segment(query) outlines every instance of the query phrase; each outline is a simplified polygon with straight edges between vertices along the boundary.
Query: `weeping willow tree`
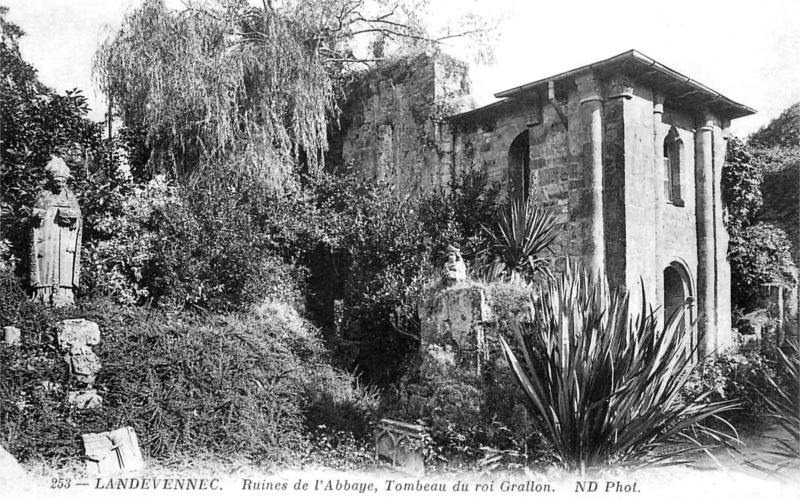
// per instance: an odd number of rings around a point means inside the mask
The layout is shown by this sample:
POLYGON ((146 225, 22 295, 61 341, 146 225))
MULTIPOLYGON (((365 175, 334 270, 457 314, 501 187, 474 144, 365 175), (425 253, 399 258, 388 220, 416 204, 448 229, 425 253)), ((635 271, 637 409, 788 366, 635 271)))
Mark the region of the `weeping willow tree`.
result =
POLYGON ((387 46, 406 46, 418 51, 460 38, 486 41, 479 36, 490 32, 475 15, 463 15, 457 31, 449 26, 435 34, 421 17, 429 0, 287 0, 274 9, 271 0, 263 0, 258 6, 245 0, 187 0, 180 10, 169 9, 163 0, 144 0, 141 6, 127 14, 119 31, 101 46, 95 58, 94 76, 128 129, 140 139, 148 153, 144 177, 157 171, 172 173, 177 177, 211 168, 221 181, 263 181, 279 185, 299 159, 312 171, 320 167, 327 144, 327 125, 337 120, 336 89, 343 77, 353 72, 355 66, 384 60, 387 46))
POLYGON ((224 161, 236 163, 241 173, 279 178, 289 161, 303 153, 311 167, 317 167, 326 145, 326 119, 336 113, 331 81, 318 55, 301 37, 302 30, 270 9, 257 9, 242 1, 191 3, 181 11, 169 10, 162 0, 145 0, 141 7, 127 14, 118 33, 102 45, 95 59, 95 75, 101 88, 115 105, 124 123, 142 134, 152 154, 149 163, 150 167, 180 175, 224 161))

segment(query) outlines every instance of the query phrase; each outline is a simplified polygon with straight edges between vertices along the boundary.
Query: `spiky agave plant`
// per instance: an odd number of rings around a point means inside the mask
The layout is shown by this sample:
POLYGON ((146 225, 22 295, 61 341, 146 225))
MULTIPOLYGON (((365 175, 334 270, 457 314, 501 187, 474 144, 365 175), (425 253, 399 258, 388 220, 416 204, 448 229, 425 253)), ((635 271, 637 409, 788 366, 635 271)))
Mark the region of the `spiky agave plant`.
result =
POLYGON ((526 202, 519 198, 514 198, 506 209, 499 212, 496 225, 491 228, 483 226, 486 233, 490 235, 496 260, 491 263, 495 268, 497 274, 506 269, 511 272, 530 277, 538 271, 550 275, 543 253, 550 247, 561 229, 556 214, 549 208, 535 204, 531 197, 526 202))
POLYGON ((800 369, 799 344, 795 341, 790 343, 791 352, 790 356, 779 350, 778 367, 783 370, 788 380, 787 386, 783 386, 770 377, 766 379, 772 387, 772 392, 760 394, 768 405, 770 416, 787 432, 788 437, 777 439, 777 448, 771 452, 783 460, 775 464, 778 471, 788 468, 800 468, 800 369))
POLYGON ((719 418, 718 413, 736 406, 729 402, 706 403, 707 392, 687 401, 679 395, 694 368, 690 328, 681 328, 684 310, 672 314, 661 328, 644 300, 639 316, 631 317, 629 294, 625 292, 610 292, 604 278, 590 278, 584 269, 569 265, 560 278, 544 283, 538 297, 530 302, 532 322, 525 325, 511 320, 511 329, 524 359, 523 364, 506 341, 500 337, 503 350, 515 375, 535 411, 543 418, 549 436, 561 461, 570 469, 580 469, 623 461, 645 463, 663 462, 693 449, 705 448, 698 437, 702 434, 719 443, 735 437, 699 424, 708 417, 719 418), (689 445, 673 446, 671 451, 657 448, 682 439, 689 445))

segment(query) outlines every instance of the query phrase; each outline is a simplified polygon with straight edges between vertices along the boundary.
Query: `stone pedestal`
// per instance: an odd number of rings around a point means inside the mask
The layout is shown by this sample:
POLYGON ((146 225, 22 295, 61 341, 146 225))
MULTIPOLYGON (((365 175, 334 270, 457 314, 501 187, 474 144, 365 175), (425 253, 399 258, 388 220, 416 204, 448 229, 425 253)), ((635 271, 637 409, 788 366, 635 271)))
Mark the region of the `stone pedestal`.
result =
POLYGON ((474 369, 476 373, 480 371, 481 364, 488 360, 488 350, 486 340, 487 327, 490 328, 491 312, 484 289, 479 286, 461 286, 463 287, 448 288, 426 297, 420 305, 419 312, 421 323, 421 336, 423 356, 432 346, 453 356, 452 361, 459 366, 468 366, 474 369))

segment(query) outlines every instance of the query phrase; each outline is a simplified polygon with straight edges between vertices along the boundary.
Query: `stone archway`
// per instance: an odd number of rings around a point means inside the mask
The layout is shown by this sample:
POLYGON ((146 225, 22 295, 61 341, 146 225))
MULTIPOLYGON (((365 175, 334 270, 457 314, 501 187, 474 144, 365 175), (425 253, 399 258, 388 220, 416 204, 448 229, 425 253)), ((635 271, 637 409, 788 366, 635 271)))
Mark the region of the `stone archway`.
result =
POLYGON ((520 198, 526 200, 529 194, 530 188, 530 152, 529 131, 526 130, 516 136, 512 142, 508 154, 508 158, 509 176, 511 181, 510 191, 511 197, 520 198))
MULTIPOLYGON (((668 266, 663 270, 664 322, 678 309, 685 303, 687 299, 692 299, 684 314, 683 318, 678 326, 678 331, 685 331, 690 328, 695 316, 694 301, 694 292, 691 277, 686 267, 681 262, 675 261, 668 266)), ((696 332, 692 334, 691 348, 695 348, 697 344, 696 332)))

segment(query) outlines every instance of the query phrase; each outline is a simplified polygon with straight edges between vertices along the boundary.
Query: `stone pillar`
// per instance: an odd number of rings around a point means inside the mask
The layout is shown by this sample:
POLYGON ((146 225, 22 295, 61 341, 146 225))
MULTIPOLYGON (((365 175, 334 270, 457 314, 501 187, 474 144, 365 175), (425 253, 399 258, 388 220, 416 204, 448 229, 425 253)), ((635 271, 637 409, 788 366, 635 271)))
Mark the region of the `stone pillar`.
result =
POLYGON ((663 272, 664 268, 663 245, 661 239, 663 231, 664 198, 663 135, 660 131, 663 125, 664 97, 661 93, 654 93, 653 102, 654 176, 655 228, 654 234, 655 240, 655 252, 654 256, 655 262, 655 297, 656 303, 663 308, 664 304, 664 293, 663 272))
POLYGON ((717 349, 722 351, 732 346, 731 301, 731 288, 730 265, 727 258, 729 236, 723 220, 723 205, 721 189, 722 175, 726 155, 729 121, 723 121, 720 126, 715 126, 714 133, 714 159, 713 163, 714 177, 714 207, 715 237, 715 303, 716 323, 715 340, 717 349))
POLYGON ((714 199, 713 144, 713 118, 706 110, 698 118, 695 135, 696 223, 698 258, 697 292, 698 306, 698 332, 701 357, 712 353, 716 348, 716 330, 717 326, 715 304, 715 289, 716 285, 715 264, 714 199))
POLYGON ((582 114, 585 118, 588 125, 589 147, 588 175, 589 179, 591 205, 590 228, 590 250, 589 263, 593 272, 605 275, 605 244, 603 214, 603 166, 602 162, 603 136, 603 123, 602 119, 603 103, 602 92, 598 82, 592 74, 577 80, 578 88, 581 98, 582 114))

